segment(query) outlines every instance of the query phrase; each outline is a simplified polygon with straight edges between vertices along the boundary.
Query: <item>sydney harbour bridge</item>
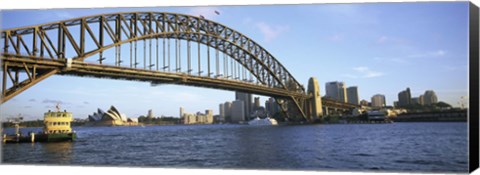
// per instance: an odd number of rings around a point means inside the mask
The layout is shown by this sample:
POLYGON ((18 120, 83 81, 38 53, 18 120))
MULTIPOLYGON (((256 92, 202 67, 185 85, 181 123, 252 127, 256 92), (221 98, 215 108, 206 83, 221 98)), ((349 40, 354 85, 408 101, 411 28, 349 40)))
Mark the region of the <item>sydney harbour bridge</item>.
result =
POLYGON ((175 84, 229 90, 274 97, 289 120, 313 121, 319 119, 327 109, 349 110, 359 106, 321 98, 318 83, 315 78, 311 78, 307 90, 294 77, 274 56, 252 39, 233 29, 205 18, 181 14, 158 12, 131 12, 96 15, 32 26, 1 30, 2 52, 1 56, 2 76, 2 86, 1 103, 5 102, 39 82, 53 75, 70 75, 149 82, 153 85, 162 84, 175 84))

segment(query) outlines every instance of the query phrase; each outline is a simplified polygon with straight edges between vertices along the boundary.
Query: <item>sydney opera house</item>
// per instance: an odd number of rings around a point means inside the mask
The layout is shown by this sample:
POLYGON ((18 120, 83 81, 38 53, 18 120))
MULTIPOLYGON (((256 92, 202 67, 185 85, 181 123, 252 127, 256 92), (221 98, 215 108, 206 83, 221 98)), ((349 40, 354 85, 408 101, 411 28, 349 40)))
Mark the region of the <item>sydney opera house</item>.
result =
POLYGON ((104 110, 99 109, 92 115, 88 115, 88 121, 89 119, 88 125, 95 126, 133 126, 138 125, 138 119, 134 118, 129 118, 124 114, 120 113, 114 106, 111 106, 109 110, 106 112, 102 111, 104 110))

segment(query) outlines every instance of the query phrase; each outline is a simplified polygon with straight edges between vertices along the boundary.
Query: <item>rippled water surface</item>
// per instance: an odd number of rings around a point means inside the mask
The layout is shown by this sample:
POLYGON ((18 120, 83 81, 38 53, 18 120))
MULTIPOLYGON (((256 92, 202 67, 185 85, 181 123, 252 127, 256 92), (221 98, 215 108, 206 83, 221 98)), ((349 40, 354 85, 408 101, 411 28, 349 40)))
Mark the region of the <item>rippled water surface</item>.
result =
POLYGON ((74 142, 54 143, 38 143, 6 144, 2 145, 2 162, 6 164, 56 164, 79 165, 108 166, 140 166, 198 168, 266 169, 321 170, 396 171, 435 172, 467 172, 468 168, 467 137, 467 123, 396 123, 388 124, 303 125, 277 126, 221 125, 189 125, 134 127, 83 127, 73 128, 77 131, 78 140, 74 142))

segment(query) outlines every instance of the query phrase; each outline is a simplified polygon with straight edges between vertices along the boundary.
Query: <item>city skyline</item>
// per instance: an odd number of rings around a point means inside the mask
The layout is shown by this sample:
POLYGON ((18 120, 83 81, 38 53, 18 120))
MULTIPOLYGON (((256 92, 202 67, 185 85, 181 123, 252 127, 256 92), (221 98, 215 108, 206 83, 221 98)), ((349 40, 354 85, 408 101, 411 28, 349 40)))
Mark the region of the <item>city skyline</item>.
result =
MULTIPOLYGON (((233 6, 137 8, 73 9, 65 10, 2 10, 2 29, 32 25, 96 14, 124 11, 162 11, 188 14, 196 16, 200 15, 230 27, 250 37, 272 53, 290 72, 298 81, 306 87, 309 77, 316 77, 320 85, 321 96, 325 95, 324 83, 334 81, 344 81, 346 87, 357 86, 359 90, 359 100, 368 99, 373 95, 378 93, 386 95, 387 105, 393 105, 399 92, 409 86, 412 91, 411 97, 422 95, 425 90, 434 90, 437 94, 439 101, 444 101, 454 106, 460 106, 457 102, 467 94, 467 37, 467 15, 468 10, 466 2, 429 3, 321 4, 313 5, 233 6), (319 23, 305 23, 294 19, 308 17, 319 23), (287 16, 283 11, 292 11, 287 16), (410 21, 414 15, 416 21, 410 21), (213 12, 218 11, 220 16, 213 12)), ((148 109, 153 109, 158 115, 176 116, 179 107, 184 106, 194 111, 200 111, 207 108, 216 109, 219 103, 233 100, 236 92, 174 85, 164 85, 151 87, 149 83, 64 76, 53 76, 32 87, 1 106, 2 110, 1 115, 7 117, 21 113, 28 119, 36 119, 49 109, 53 109, 56 103, 60 103, 64 109, 74 112, 76 118, 85 118, 98 108, 104 108, 115 105, 129 116, 135 117, 146 114, 148 109)), ((269 98, 262 96, 260 101, 263 102, 269 98)), ((218 110, 213 111, 218 115, 218 110)))

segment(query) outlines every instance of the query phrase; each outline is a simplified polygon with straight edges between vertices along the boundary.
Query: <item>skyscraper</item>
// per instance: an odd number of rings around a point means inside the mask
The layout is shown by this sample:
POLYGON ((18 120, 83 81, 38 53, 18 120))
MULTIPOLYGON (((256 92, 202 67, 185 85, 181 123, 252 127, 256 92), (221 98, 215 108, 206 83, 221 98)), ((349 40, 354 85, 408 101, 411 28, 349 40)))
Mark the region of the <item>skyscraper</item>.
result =
POLYGON ((234 123, 241 121, 245 121, 245 116, 244 109, 245 111, 244 105, 244 101, 238 100, 234 101, 233 101, 232 105, 232 109, 231 122, 236 122, 234 123))
POLYGON ((438 102, 437 96, 436 95, 434 91, 432 90, 429 90, 425 91, 425 92, 423 96, 424 100, 424 104, 427 105, 431 105, 438 102))
POLYGON ((244 102, 244 120, 249 120, 250 116, 250 115, 252 112, 253 111, 252 94, 239 92, 236 92, 236 100, 239 100, 244 102))
POLYGON ((381 108, 386 106, 386 100, 384 95, 380 94, 378 94, 374 95, 371 99, 371 103, 372 107, 381 108))
POLYGON ((184 108, 182 107, 180 107, 180 116, 178 117, 182 118, 184 113, 184 108))
POLYGON ((232 114, 232 103, 230 102, 225 102, 224 104, 224 108, 225 116, 226 118, 230 118, 232 114))
POLYGON ((410 90, 408 87, 406 90, 402 91, 399 93, 398 94, 398 104, 400 107, 405 106, 407 106, 411 104, 411 95, 410 90))
POLYGON ((425 104, 424 101, 424 95, 420 95, 419 98, 419 103, 420 105, 424 105, 425 104))
POLYGON ((260 97, 255 97, 254 100, 254 109, 253 107, 254 110, 260 108, 260 97))
POLYGON ((153 118, 154 117, 153 112, 152 108, 151 110, 150 108, 148 111, 147 117, 149 118, 153 118))
POLYGON ((339 82, 335 81, 336 82, 327 82, 326 85, 326 97, 329 97, 337 101, 342 102, 347 102, 347 97, 345 85, 343 82, 339 82))
POLYGON ((265 103, 265 107, 267 111, 270 115, 274 115, 276 113, 280 111, 279 107, 274 98, 269 98, 265 103))
POLYGON ((222 104, 219 104, 219 120, 221 121, 225 121, 225 116, 226 118, 225 111, 224 103, 220 103, 222 104))
POLYGON ((225 114, 224 121, 229 122, 231 122, 232 112, 232 103, 228 101, 224 103, 224 112, 225 114))
POLYGON ((352 87, 348 87, 346 91, 347 91, 347 102, 353 104, 358 105, 359 103, 358 90, 357 86, 350 86, 352 87))
POLYGON ((411 103, 412 105, 416 104, 420 104, 420 100, 419 97, 415 97, 411 98, 411 103))

